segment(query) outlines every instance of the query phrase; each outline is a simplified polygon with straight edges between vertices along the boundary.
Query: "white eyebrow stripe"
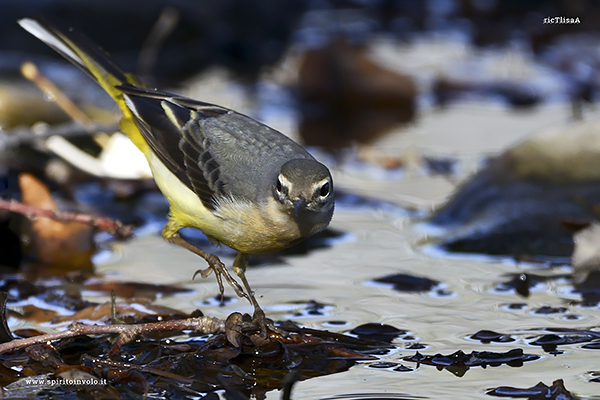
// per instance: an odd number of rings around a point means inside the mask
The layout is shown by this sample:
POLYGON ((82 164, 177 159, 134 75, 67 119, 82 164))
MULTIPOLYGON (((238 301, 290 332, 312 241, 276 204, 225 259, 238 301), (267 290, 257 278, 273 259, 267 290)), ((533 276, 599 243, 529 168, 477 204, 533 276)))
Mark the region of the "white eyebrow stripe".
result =
POLYGON ((281 184, 290 190, 291 190, 293 185, 292 182, 287 179, 283 174, 279 174, 279 177, 277 177, 281 180, 281 184))
POLYGON ((325 183, 329 183, 330 181, 330 179, 328 178, 326 178, 318 182, 314 183, 313 183, 312 187, 313 191, 317 191, 315 190, 317 189, 321 190, 320 189, 325 183))

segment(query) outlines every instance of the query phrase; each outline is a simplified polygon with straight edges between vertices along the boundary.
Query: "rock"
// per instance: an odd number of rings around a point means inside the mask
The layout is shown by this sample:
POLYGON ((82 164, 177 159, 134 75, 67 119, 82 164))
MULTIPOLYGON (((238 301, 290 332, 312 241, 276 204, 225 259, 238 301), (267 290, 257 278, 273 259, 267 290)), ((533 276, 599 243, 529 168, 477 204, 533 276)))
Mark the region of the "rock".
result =
POLYGON ((300 135, 305 145, 337 149, 350 146, 357 143, 362 144, 369 143, 384 134, 399 123, 411 121, 415 114, 417 90, 415 82, 411 77, 394 72, 378 65, 365 55, 364 49, 354 46, 342 39, 335 39, 322 48, 307 51, 303 56, 299 70, 298 89, 301 103, 302 119, 300 125, 300 135))
POLYGON ((600 219, 600 120, 565 127, 548 129, 509 149, 499 156, 489 161, 488 165, 462 186, 443 207, 434 213, 431 220, 434 224, 450 229, 441 240, 442 246, 451 251, 484 253, 498 255, 527 255, 569 257, 574 249, 572 222, 584 223, 600 219))
POLYGON ((588 227, 578 232, 574 236, 574 240, 575 246, 572 258, 572 265, 578 277, 582 277, 586 271, 600 270, 600 223, 594 222, 588 227))
POLYGON ((20 81, 16 82, 3 80, 0 84, 0 129, 9 129, 21 126, 30 126, 37 122, 43 121, 49 124, 56 124, 66 122, 70 119, 55 103, 46 99, 40 90, 31 83, 20 81))

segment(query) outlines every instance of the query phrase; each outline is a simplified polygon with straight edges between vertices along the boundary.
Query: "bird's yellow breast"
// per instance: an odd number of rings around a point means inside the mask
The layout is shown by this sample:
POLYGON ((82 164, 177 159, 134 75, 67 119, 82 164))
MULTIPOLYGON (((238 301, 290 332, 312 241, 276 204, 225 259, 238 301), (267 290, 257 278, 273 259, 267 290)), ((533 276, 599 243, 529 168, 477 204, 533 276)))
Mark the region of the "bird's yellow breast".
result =
POLYGON ((199 197, 176 177, 158 158, 150 149, 146 155, 155 180, 159 188, 170 204, 170 218, 182 227, 192 227, 200 230, 210 237, 238 251, 248 254, 258 254, 287 248, 302 239, 298 225, 292 217, 281 209, 272 196, 268 196, 265 204, 255 204, 247 200, 241 201, 232 196, 223 197, 217 200, 217 206, 214 212, 205 207, 199 197))

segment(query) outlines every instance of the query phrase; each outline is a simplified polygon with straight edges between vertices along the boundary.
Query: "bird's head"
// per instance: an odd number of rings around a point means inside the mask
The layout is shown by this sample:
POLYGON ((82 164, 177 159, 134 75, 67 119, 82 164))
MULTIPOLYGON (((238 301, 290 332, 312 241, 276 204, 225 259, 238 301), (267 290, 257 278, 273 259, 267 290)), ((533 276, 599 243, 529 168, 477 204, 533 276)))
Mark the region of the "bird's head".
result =
POLYGON ((284 163, 273 185, 273 193, 276 200, 286 209, 287 213, 294 217, 303 231, 308 230, 310 235, 323 229, 328 225, 333 213, 334 206, 333 183, 331 175, 327 167, 313 159, 294 159, 284 163))

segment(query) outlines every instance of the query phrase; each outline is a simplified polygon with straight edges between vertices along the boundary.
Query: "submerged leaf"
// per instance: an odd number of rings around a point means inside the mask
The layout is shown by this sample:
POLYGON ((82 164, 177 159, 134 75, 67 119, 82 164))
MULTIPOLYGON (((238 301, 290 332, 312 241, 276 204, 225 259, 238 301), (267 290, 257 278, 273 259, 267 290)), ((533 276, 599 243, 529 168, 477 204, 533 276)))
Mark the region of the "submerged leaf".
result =
POLYGON ((562 379, 554 381, 551 387, 549 387, 542 382, 530 388, 518 388, 503 386, 490 390, 485 394, 492 396, 501 397, 524 398, 531 400, 575 400, 578 398, 572 394, 564 387, 564 383, 562 379))
POLYGON ((414 356, 406 357, 402 360, 409 361, 435 366, 439 369, 445 369, 458 376, 462 376, 472 367, 478 366, 484 368, 488 366, 496 367, 505 364, 514 367, 520 367, 525 362, 536 360, 541 357, 534 355, 524 354, 523 350, 517 348, 504 353, 500 353, 485 351, 474 351, 469 354, 464 353, 463 351, 459 350, 452 354, 448 355, 437 354, 432 356, 426 356, 417 352, 414 356))
MULTIPOLYGON (((91 258, 95 250, 93 238, 93 229, 88 225, 78 222, 63 222, 44 217, 37 217, 32 220, 30 224, 31 249, 37 259, 40 263, 61 271, 78 270, 91 270, 93 266, 91 258)), ((48 188, 40 181, 31 175, 22 172, 19 176, 22 200, 24 204, 45 209, 56 210, 56 205, 48 188)))

